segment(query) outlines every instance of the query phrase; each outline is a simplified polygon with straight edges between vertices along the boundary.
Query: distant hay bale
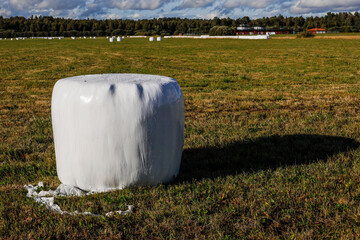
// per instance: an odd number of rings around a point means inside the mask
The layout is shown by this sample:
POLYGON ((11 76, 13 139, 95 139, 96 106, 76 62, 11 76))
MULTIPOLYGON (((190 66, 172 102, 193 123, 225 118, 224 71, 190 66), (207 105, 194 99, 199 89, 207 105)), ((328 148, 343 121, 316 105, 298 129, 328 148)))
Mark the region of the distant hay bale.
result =
POLYGON ((160 36, 158 36, 157 39, 157 41, 162 41, 162 37, 160 36))
POLYGON ((154 41, 154 37, 149 37, 149 41, 152 41, 150 42, 154 41))

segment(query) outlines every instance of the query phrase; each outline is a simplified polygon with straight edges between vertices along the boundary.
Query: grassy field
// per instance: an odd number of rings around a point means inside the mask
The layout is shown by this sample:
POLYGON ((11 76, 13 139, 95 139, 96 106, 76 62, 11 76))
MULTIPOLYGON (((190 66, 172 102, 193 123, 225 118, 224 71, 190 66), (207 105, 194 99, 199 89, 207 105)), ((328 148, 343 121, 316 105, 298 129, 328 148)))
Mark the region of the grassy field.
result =
POLYGON ((165 239, 268 239, 360 238, 360 39, 313 39, 222 40, 166 39, 162 42, 149 42, 145 39, 126 39, 120 43, 109 43, 106 39, 0 41, 0 239, 82 238, 165 239), (186 100, 185 143, 180 173, 175 181, 166 185, 133 187, 122 190, 83 197, 59 198, 55 202, 68 211, 89 211, 99 214, 125 208, 129 204, 134 205, 134 212, 126 216, 102 217, 57 215, 27 197, 23 185, 43 181, 46 188, 55 189, 60 183, 57 177, 50 114, 52 87, 58 79, 71 76, 98 73, 144 73, 170 76, 178 80, 186 100))
MULTIPOLYGON (((319 34, 315 34, 314 38, 332 38, 349 39, 360 39, 360 33, 356 32, 354 33, 335 33, 319 34)), ((276 35, 271 35, 271 38, 284 38, 282 39, 291 38, 296 38, 297 36, 297 34, 278 34, 276 35)))

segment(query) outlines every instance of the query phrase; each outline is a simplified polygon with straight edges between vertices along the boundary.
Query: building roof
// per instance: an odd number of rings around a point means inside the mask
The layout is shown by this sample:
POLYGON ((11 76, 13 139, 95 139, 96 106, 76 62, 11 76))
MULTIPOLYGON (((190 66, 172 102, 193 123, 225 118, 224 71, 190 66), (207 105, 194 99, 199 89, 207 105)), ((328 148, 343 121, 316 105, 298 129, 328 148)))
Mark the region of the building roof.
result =
POLYGON ((318 28, 313 28, 311 29, 306 30, 308 31, 326 31, 326 29, 318 28))

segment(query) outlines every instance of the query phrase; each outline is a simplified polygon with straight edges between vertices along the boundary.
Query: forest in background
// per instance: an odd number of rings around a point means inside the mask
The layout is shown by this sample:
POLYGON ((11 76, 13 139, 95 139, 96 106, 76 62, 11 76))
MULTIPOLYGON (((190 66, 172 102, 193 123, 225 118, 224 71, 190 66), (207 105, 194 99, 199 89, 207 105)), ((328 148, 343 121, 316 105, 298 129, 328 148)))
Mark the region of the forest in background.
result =
POLYGON ((0 15, 0 37, 4 38, 9 37, 37 37, 60 36, 70 37, 71 36, 98 36, 121 35, 176 35, 180 34, 191 35, 199 35, 203 34, 218 35, 232 35, 238 26, 245 24, 250 27, 255 26, 260 26, 269 29, 288 29, 295 33, 301 32, 314 27, 324 28, 331 32, 360 32, 360 12, 350 13, 351 12, 336 13, 328 12, 325 16, 307 17, 285 17, 281 15, 256 19, 251 19, 247 16, 236 19, 227 18, 199 19, 166 18, 137 20, 125 19, 108 19, 104 20, 88 19, 74 19, 56 18, 49 16, 31 16, 30 18, 20 17, 15 17, 5 18, 0 15))

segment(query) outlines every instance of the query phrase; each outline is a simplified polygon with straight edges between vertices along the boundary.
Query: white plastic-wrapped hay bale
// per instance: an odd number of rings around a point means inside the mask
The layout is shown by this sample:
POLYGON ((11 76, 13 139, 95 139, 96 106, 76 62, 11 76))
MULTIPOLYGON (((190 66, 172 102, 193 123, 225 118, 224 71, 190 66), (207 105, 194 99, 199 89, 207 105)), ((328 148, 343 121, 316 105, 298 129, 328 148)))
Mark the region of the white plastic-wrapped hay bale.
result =
POLYGON ((77 38, 73 36, 73 37, 70 38, 73 40, 75 40, 77 38))
POLYGON ((96 39, 96 36, 94 36, 93 39, 96 39))
POLYGON ((112 42, 110 43, 114 42, 114 38, 112 37, 110 37, 109 40, 109 42, 112 42))
POLYGON ((163 76, 136 74, 103 74, 72 77, 59 80, 54 86, 52 98, 52 120, 58 178, 62 183, 78 187, 84 190, 103 191, 122 188, 131 185, 150 185, 168 182, 176 177, 180 166, 183 142, 184 114, 184 101, 182 92, 176 80, 163 76))
POLYGON ((154 41, 154 37, 149 37, 149 41, 154 41))
POLYGON ((117 38, 117 42, 121 42, 122 40, 122 39, 119 35, 117 38))
POLYGON ((157 39, 157 41, 162 41, 162 37, 160 36, 158 36, 157 39))

